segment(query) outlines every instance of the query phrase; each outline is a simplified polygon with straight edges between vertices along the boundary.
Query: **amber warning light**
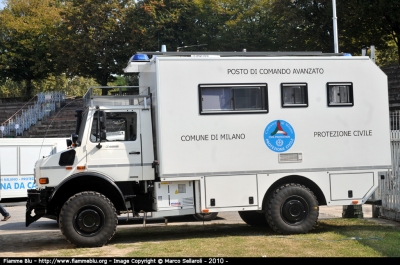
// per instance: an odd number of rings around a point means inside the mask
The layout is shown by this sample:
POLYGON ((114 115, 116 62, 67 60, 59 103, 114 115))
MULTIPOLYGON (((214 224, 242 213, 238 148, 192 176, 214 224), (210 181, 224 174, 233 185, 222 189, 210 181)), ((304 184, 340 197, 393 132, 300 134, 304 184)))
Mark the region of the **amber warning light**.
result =
POLYGON ((49 182, 48 178, 40 178, 39 181, 39 183, 43 185, 44 184, 48 184, 49 182))

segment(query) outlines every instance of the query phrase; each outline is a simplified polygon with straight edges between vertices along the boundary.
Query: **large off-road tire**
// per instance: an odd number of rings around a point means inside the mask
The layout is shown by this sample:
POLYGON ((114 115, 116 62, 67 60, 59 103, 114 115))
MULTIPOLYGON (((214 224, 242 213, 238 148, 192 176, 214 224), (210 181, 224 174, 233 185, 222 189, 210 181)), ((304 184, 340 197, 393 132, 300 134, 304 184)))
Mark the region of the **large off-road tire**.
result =
POLYGON ((300 184, 290 183, 281 186, 275 190, 273 194, 269 198, 267 203, 268 207, 266 214, 267 221, 270 226, 275 232, 283 234, 297 234, 306 233, 314 227, 318 219, 319 212, 318 201, 312 192, 306 187, 300 184))
POLYGON ((197 219, 199 221, 211 221, 215 219, 217 217, 218 213, 219 212, 213 212, 211 213, 197 213, 193 215, 195 219, 197 219))
POLYGON ((266 219, 265 212, 251 211, 238 211, 239 215, 244 222, 249 225, 253 226, 257 226, 268 227, 268 224, 266 219))
POLYGON ((63 205, 59 217, 59 226, 62 233, 68 241, 78 247, 100 247, 104 245, 112 238, 115 233, 118 222, 116 211, 111 201, 103 195, 96 192, 89 191, 87 192, 82 192, 74 195, 63 205))

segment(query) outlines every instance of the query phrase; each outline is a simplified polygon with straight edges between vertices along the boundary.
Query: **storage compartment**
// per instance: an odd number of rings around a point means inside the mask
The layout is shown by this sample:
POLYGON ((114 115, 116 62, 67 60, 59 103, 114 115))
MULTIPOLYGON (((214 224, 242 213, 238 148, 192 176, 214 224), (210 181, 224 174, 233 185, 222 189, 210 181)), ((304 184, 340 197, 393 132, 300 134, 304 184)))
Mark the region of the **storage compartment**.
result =
POLYGON ((348 200, 350 199, 359 200, 363 199, 366 194, 373 188, 374 184, 374 175, 371 171, 366 173, 358 173, 336 174, 330 174, 331 200, 348 200))
POLYGON ((156 182, 154 186, 155 191, 154 194, 155 196, 153 206, 154 211, 162 211, 182 209, 190 209, 194 208, 193 183, 192 181, 188 181, 170 182, 156 182))
POLYGON ((257 186, 257 179, 256 175, 237 175, 235 176, 211 176, 205 178, 205 185, 206 207, 209 208, 237 207, 244 206, 253 206, 258 205, 257 186))

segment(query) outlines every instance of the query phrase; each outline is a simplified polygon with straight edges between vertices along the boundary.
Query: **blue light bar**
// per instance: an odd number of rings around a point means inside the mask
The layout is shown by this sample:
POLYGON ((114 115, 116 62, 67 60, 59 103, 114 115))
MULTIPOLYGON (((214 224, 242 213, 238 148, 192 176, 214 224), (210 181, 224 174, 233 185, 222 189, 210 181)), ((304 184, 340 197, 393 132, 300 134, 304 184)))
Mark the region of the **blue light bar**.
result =
POLYGON ((136 61, 140 61, 144 62, 145 61, 149 61, 149 57, 145 54, 135 54, 131 59, 132 62, 136 61))

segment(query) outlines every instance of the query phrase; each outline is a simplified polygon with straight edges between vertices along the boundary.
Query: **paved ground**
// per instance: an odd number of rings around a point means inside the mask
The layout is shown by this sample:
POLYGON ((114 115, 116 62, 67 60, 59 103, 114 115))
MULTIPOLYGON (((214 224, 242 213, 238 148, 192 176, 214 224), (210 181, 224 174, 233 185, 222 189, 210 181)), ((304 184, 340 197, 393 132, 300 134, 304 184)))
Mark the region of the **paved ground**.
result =
MULTIPOLYGON (((36 232, 46 230, 59 231, 57 224, 54 220, 44 218, 40 219, 36 222, 32 223, 29 227, 25 227, 25 202, 18 202, 14 203, 0 202, 12 216, 7 222, 0 222, 0 238, 2 234, 17 233, 25 233, 28 231, 36 232)), ((343 206, 335 206, 331 207, 323 206, 320 209, 319 219, 342 218, 343 206)), ((380 218, 372 218, 372 205, 363 205, 363 213, 364 219, 386 225, 397 226, 400 230, 400 222, 392 221, 380 218)), ((244 223, 237 212, 225 212, 219 213, 218 217, 211 223, 244 223)), ((201 225, 204 223, 196 220, 191 216, 185 216, 181 217, 172 217, 168 218, 168 225, 180 225, 184 224, 191 225, 201 225)), ((126 214, 119 217, 119 224, 120 228, 134 226, 143 226, 143 219, 137 218, 132 218, 132 215, 126 215, 126 214)), ((156 225, 161 225, 165 224, 165 219, 161 218, 149 218, 145 221, 147 226, 156 225)))

